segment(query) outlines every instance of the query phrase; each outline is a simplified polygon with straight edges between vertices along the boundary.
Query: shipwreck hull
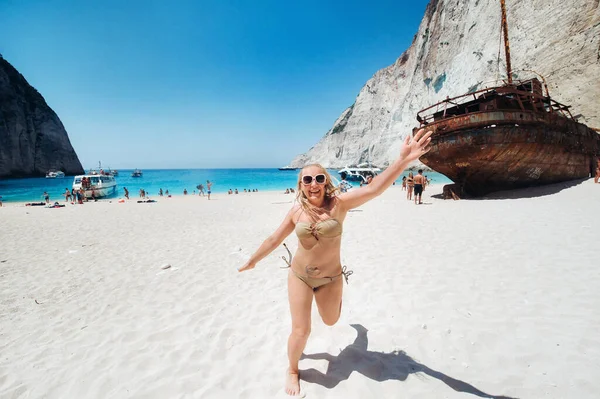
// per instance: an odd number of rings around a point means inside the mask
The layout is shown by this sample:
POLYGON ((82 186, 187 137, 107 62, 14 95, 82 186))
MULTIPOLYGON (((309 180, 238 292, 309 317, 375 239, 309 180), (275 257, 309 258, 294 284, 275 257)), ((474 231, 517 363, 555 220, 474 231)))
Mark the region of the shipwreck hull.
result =
POLYGON ((442 120, 423 127, 434 132, 432 136, 431 150, 420 159, 424 164, 445 175, 459 185, 466 194, 473 196, 480 196, 495 191, 535 186, 586 178, 594 172, 600 145, 600 135, 584 125, 556 114, 521 111, 504 111, 478 112, 442 120))

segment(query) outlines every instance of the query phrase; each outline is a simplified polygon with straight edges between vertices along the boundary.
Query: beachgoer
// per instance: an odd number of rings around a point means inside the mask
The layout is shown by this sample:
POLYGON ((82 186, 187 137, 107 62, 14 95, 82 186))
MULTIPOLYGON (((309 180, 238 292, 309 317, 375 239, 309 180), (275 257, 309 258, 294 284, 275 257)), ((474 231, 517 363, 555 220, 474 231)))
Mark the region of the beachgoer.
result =
POLYGON ((212 185, 213 183, 208 180, 207 181, 207 192, 208 200, 210 200, 211 190, 212 185))
POLYGON ((348 191, 349 187, 349 184, 346 179, 347 179, 347 174, 344 172, 340 175, 342 180, 341 181, 339 186, 340 192, 344 193, 348 191))
POLYGON ((127 200, 128 198, 129 200, 129 192, 127 188, 125 186, 124 188, 124 194, 127 200))
POLYGON ((412 200, 412 197, 414 185, 414 179, 412 171, 411 173, 410 171, 407 180, 407 198, 408 200, 412 200))
POLYGON ((169 193, 169 191, 168 188, 165 192, 165 196, 166 194, 168 197, 169 193))
POLYGON ((598 159, 597 162, 597 166, 596 168, 594 181, 595 183, 599 183, 600 181, 600 159, 598 159))
POLYGON ((71 192, 67 187, 65 190, 64 196, 65 194, 65 202, 70 202, 71 198, 71 192))
POLYGON ((407 186, 406 180, 406 176, 403 176, 402 181, 402 190, 406 190, 407 186))
POLYGON ((50 200, 49 194, 45 191, 44 190, 43 197, 45 200, 46 204, 49 204, 49 198, 50 200))
POLYGON ((417 176, 414 177, 414 198, 415 204, 422 204, 422 200, 421 199, 424 189, 426 182, 425 178, 422 173, 423 173, 423 170, 419 169, 418 172, 417 176))
POLYGON ((234 192, 236 194, 238 194, 238 189, 236 188, 234 192))
POLYGON ((320 316, 326 325, 334 325, 340 317, 342 301, 343 282, 351 273, 342 267, 340 254, 342 226, 348 211, 358 207, 381 194, 398 178, 406 166, 426 153, 432 132, 425 133, 422 128, 413 138, 408 134, 401 148, 398 159, 383 172, 373 179, 372 183, 362 188, 339 194, 326 169, 320 165, 315 164, 306 166, 299 173, 297 187, 298 191, 297 202, 292 207, 277 230, 263 242, 259 248, 238 271, 252 270, 257 263, 268 255, 281 244, 286 237, 294 231, 298 237, 298 249, 294 257, 285 261, 290 268, 287 280, 292 326, 288 341, 288 355, 289 365, 286 375, 285 392, 290 395, 296 395, 300 393, 298 364, 311 330, 311 310, 314 297, 320 316))
POLYGON ((3 204, 2 203, 2 196, 0 196, 0 206, 1 208, 3 204))
POLYGON ((73 203, 76 202, 76 192, 74 188, 72 188, 71 192, 71 196, 73 203))
POLYGON ((188 194, 187 189, 184 188, 183 194, 186 195, 188 194))
POLYGON ((80 187, 78 194, 78 203, 81 204, 83 204, 84 199, 86 202, 87 200, 85 197, 85 192, 83 187, 80 187))
POLYGON ((97 200, 95 194, 95 190, 93 186, 91 189, 91 198, 95 201, 93 202, 97 202, 97 200))
POLYGON ((163 191, 161 187, 159 190, 159 196, 163 197, 161 196, 163 196, 163 191))
POLYGON ((204 190, 204 186, 201 184, 200 183, 197 187, 198 191, 198 195, 204 196, 205 195, 204 190))

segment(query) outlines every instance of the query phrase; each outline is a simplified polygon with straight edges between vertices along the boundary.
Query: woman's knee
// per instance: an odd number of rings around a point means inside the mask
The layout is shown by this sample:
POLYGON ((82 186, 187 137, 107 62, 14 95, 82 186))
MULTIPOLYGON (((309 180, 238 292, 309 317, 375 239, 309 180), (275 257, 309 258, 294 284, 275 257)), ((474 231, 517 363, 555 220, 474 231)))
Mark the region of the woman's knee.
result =
POLYGON ((332 326, 336 324, 340 317, 339 313, 337 316, 334 316, 322 317, 323 322, 328 326, 332 326))
POLYGON ((297 338, 302 339, 307 339, 311 333, 311 329, 310 325, 306 326, 292 326, 292 328, 291 335, 297 338))

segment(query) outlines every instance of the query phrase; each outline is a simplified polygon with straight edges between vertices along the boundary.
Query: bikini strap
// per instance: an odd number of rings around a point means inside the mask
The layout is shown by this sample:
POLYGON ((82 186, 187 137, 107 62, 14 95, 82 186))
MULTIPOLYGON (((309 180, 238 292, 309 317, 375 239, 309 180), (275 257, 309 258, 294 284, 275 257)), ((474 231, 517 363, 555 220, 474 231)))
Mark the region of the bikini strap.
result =
POLYGON ((348 267, 344 266, 342 268, 342 274, 344 277, 347 284, 348 284, 348 277, 353 274, 353 271, 351 270, 347 270, 347 268, 348 267))
POLYGON ((279 268, 290 268, 291 266, 292 260, 292 256, 291 252, 285 243, 283 243, 283 245, 287 251, 289 256, 289 261, 285 256, 281 256, 282 259, 286 262, 287 266, 279 268))

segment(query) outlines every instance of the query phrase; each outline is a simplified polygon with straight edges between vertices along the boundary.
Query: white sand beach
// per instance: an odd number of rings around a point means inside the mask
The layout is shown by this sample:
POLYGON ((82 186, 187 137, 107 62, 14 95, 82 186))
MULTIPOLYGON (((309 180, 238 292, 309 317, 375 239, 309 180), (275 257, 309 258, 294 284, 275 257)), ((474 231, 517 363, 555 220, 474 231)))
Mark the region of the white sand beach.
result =
MULTIPOLYGON (((279 224, 293 201, 291 194, 271 193, 214 194, 212 200, 195 196, 159 199, 151 204, 101 202, 55 209, 8 204, 0 209, 0 398, 284 398, 283 387, 286 364, 286 342, 290 327, 282 246, 250 272, 237 273, 244 260, 279 224)), ((498 194, 479 200, 446 201, 430 196, 441 193, 441 186, 429 186, 424 194, 425 205, 415 206, 398 185, 350 214, 344 223, 342 261, 354 273, 345 287, 342 317, 334 327, 324 326, 313 304, 313 330, 300 365, 302 388, 308 398, 598 398, 600 389, 600 274, 598 251, 600 186, 588 180, 574 186, 569 184, 498 194)), ((292 250, 298 246, 293 234, 285 241, 292 250)))

